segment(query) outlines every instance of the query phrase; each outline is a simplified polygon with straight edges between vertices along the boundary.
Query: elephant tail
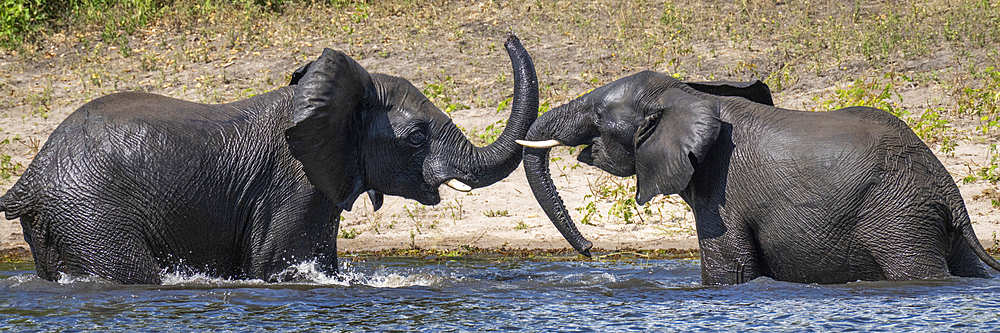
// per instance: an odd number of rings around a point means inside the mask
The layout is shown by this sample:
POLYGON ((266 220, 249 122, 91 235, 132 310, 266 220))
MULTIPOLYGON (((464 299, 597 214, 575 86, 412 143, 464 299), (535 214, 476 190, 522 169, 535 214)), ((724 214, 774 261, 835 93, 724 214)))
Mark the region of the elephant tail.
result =
POLYGON ((966 223, 963 232, 971 249, 979 258, 981 260, 996 271, 1000 272, 1000 263, 989 254, 982 245, 973 230, 970 223, 966 223))
POLYGON ((961 231, 969 247, 978 258, 987 265, 1000 273, 1000 263, 990 255, 979 240, 972 226, 971 220, 964 205, 964 201, 959 194, 955 200, 958 204, 952 204, 952 222, 954 227, 961 231))

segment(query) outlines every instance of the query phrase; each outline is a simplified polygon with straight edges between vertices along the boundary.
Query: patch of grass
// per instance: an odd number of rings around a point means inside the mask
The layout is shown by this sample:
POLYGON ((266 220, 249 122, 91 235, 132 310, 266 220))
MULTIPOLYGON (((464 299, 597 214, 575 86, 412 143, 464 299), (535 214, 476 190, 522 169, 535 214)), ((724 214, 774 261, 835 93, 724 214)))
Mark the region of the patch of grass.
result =
POLYGON ((50 112, 52 108, 53 96, 53 84, 50 79, 47 84, 43 87, 42 91, 36 93, 32 93, 25 97, 25 104, 32 106, 32 114, 40 117, 46 119, 50 116, 50 112))
POLYGON ((489 125, 480 132, 480 131, 474 127, 470 134, 470 140, 474 143, 481 146, 487 145, 493 143, 502 133, 506 125, 507 119, 501 119, 494 123, 489 125))
POLYGON ((969 175, 963 178, 963 183, 972 183, 978 180, 982 180, 994 183, 1000 180, 1000 155, 998 155, 997 144, 991 144, 987 152, 987 159, 984 164, 971 171, 969 175))
POLYGON ((638 205, 635 198, 637 192, 637 188, 635 176, 622 178, 604 174, 600 176, 596 181, 587 183, 591 193, 584 196, 584 206, 575 209, 584 214, 579 223, 593 225, 598 221, 613 222, 628 224, 646 224, 648 219, 663 219, 662 207, 665 203, 660 196, 643 205, 638 205), (611 205, 602 213, 602 207, 609 203, 611 205))
POLYGON ((340 234, 339 234, 338 238, 349 239, 353 239, 360 235, 363 232, 360 232, 354 228, 349 229, 349 230, 345 229, 341 230, 340 234))
POLYGON ((422 91, 427 98, 446 113, 450 115, 454 111, 459 110, 470 109, 470 107, 457 101, 456 84, 452 76, 446 76, 439 78, 433 83, 428 83, 422 91))
POLYGON ((975 85, 956 87, 958 114, 977 116, 981 124, 976 128, 982 135, 997 137, 997 131, 1000 127, 1000 70, 994 67, 987 67, 982 70, 971 69, 971 75, 973 79, 970 85, 975 85))
POLYGON ((899 117, 904 115, 904 110, 899 109, 900 94, 895 90, 895 82, 896 78, 891 73, 887 73, 880 79, 879 77, 861 78, 856 79, 845 87, 840 87, 835 90, 831 98, 823 100, 821 96, 817 96, 813 97, 813 101, 818 103, 819 107, 824 110, 834 110, 848 107, 859 106, 864 106, 882 109, 899 117), (892 101, 893 97, 898 100, 892 101))
MULTIPOLYGON (((5 182, 10 180, 13 175, 19 174, 23 167, 19 162, 12 162, 12 156, 7 154, 0 154, 0 179, 5 182)), ((10 139, 11 138, 7 138, 0 142, 0 151, 4 150, 5 147, 12 143, 10 139)))
MULTIPOLYGON (((464 208, 463 210, 464 201, 457 195, 453 200, 447 203, 444 208, 445 210, 450 216, 453 221, 461 220, 464 219, 464 208)), ((430 227, 433 229, 433 225, 430 227)))
POLYGON ((514 228, 516 230, 524 230, 529 228, 529 226, 523 221, 518 221, 514 228))
POLYGON ((905 121, 910 128, 922 139, 928 143, 938 143, 941 151, 945 153, 952 153, 957 145, 957 136, 950 123, 943 114, 947 113, 947 109, 942 107, 926 109, 917 116, 904 108, 902 98, 898 87, 902 84, 913 82, 908 76, 897 76, 892 73, 886 73, 880 77, 876 76, 856 79, 845 87, 839 87, 827 98, 821 95, 813 97, 813 101, 817 103, 821 110, 833 110, 855 106, 863 106, 872 107, 887 111, 905 121))
POLYGON ((507 210, 488 210, 483 213, 485 217, 506 217, 510 216, 507 210))

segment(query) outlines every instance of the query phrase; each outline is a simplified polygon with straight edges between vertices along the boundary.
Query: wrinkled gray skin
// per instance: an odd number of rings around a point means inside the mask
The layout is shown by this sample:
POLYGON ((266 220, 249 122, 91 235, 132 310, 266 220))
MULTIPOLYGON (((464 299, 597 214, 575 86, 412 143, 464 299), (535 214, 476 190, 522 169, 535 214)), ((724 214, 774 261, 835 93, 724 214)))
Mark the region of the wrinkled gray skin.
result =
POLYGON ((38 276, 55 281, 62 273, 99 276, 122 283, 159 284, 162 271, 200 272, 220 277, 255 278, 276 281, 295 277, 293 265, 314 259, 327 274, 337 271, 336 239, 342 210, 349 210, 358 196, 367 191, 377 207, 385 194, 403 196, 431 206, 440 202, 438 187, 447 180, 456 179, 474 188, 489 185, 508 176, 520 163, 522 148, 513 141, 522 138, 537 115, 537 81, 530 57, 513 34, 506 44, 514 68, 515 86, 511 119, 501 136, 487 148, 471 145, 451 120, 404 78, 369 73, 345 54, 328 49, 315 61, 297 71, 290 86, 238 102, 216 105, 198 104, 145 93, 118 93, 89 102, 70 115, 54 132, 19 181, 0 200, 8 219, 19 218, 35 260, 38 276))
MULTIPOLYGON (((619 176, 637 175, 637 202, 642 205, 656 195, 678 193, 693 209, 701 252, 703 284, 738 284, 761 276, 801 283, 842 283, 860 280, 901 280, 951 275, 989 277, 979 259, 1000 271, 1000 265, 985 252, 975 235, 956 183, 928 147, 898 118, 878 108, 854 107, 828 112, 805 112, 782 109, 741 98, 712 95, 739 95, 769 103, 769 91, 760 84, 727 87, 731 93, 718 93, 653 72, 643 72, 611 83, 542 115, 529 130, 528 140, 539 141, 554 139, 567 146, 590 145, 579 154, 579 160, 619 176)), ((543 210, 576 250, 587 256, 592 245, 578 232, 554 187, 548 169, 548 149, 526 148, 524 162, 528 180, 543 210)))

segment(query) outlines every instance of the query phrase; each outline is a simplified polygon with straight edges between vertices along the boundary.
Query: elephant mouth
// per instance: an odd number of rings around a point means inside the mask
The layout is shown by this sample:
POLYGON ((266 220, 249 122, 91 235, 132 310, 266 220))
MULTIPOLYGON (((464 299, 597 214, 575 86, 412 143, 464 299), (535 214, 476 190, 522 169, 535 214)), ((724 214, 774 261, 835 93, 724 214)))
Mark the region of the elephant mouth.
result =
POLYGON ((588 165, 594 166, 593 145, 589 145, 582 149, 577 158, 579 161, 584 163, 588 165))
POLYGON ((457 191, 464 192, 470 192, 472 189, 472 187, 464 183, 457 179, 452 178, 444 182, 444 185, 446 185, 451 188, 457 191))
POLYGON ((462 192, 468 192, 472 190, 472 187, 457 179, 452 178, 436 184, 428 184, 426 183, 421 185, 422 194, 419 198, 413 198, 424 205, 434 205, 439 204, 441 200, 440 187, 444 185, 457 191, 462 192))
MULTIPOLYGON (((597 167, 615 176, 622 177, 628 177, 635 174, 634 165, 624 160, 630 157, 626 154, 620 157, 612 157, 605 148, 600 140, 593 140, 591 144, 582 149, 576 159, 581 162, 591 166, 597 167)), ((623 155, 621 154, 615 156, 623 155)))

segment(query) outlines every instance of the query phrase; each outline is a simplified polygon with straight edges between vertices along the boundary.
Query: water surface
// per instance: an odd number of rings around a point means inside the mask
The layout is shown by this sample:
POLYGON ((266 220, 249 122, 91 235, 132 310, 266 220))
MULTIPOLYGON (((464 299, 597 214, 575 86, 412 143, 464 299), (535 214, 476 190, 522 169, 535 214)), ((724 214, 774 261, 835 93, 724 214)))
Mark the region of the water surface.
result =
POLYGON ((33 331, 85 330, 102 331, 412 331, 681 331, 920 331, 979 332, 1000 330, 1000 278, 987 279, 955 278, 900 282, 860 282, 838 285, 814 285, 779 282, 764 278, 737 286, 701 287, 699 260, 567 261, 534 261, 497 258, 459 259, 370 258, 364 261, 342 263, 342 276, 331 277, 311 272, 307 264, 299 268, 307 273, 300 282, 271 284, 255 280, 226 280, 195 276, 167 276, 163 286, 125 286, 106 283, 92 278, 67 278, 55 283, 36 278, 29 264, 0 264, 0 321, 4 330, 33 331))

